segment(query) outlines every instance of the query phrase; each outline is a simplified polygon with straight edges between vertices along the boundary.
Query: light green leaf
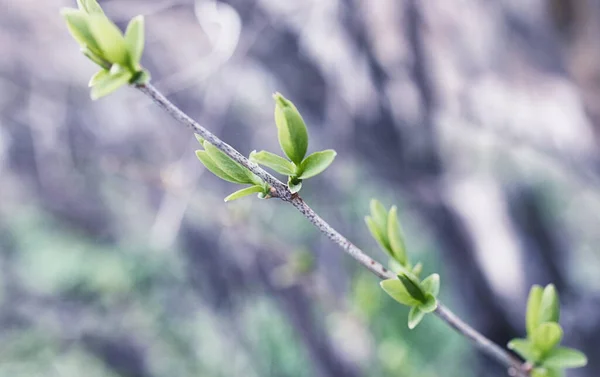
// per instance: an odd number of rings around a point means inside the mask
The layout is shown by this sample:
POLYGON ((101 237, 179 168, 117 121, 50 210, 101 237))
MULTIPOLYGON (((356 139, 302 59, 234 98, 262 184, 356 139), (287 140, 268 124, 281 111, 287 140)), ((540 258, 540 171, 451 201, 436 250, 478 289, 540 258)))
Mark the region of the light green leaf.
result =
POLYGON ((297 109, 292 102, 288 100, 279 93, 275 93, 273 96, 276 104, 275 109, 275 121, 278 131, 278 137, 281 148, 291 161, 298 165, 300 165, 306 154, 308 143, 308 132, 304 120, 297 109))
POLYGON ((77 2, 79 9, 89 14, 99 14, 104 15, 104 13, 102 9, 96 0, 77 0, 77 2))
POLYGON ((101 67, 106 70, 109 70, 111 67, 111 63, 103 59, 99 56, 92 52, 88 47, 82 46, 81 45, 80 50, 88 59, 89 59, 93 62, 101 67))
POLYGON ((127 85, 132 76, 131 72, 127 71, 119 71, 119 72, 107 74, 102 79, 98 80, 92 88, 91 95, 92 100, 96 100, 113 92, 122 86, 127 85))
POLYGON ((127 47, 128 52, 130 59, 131 68, 134 70, 138 70, 141 57, 143 52, 145 39, 144 34, 144 17, 140 15, 140 16, 135 17, 130 21, 126 30, 125 36, 125 40, 127 47))
POLYGON ((225 202, 231 201, 250 195, 254 193, 259 193, 264 191, 264 187, 257 185, 253 186, 251 186, 237 191, 231 194, 224 199, 225 202))
POLYGON ((439 293, 440 281, 440 276, 436 273, 430 275, 421 282, 421 286, 425 292, 437 297, 439 293))
POLYGON ((385 233, 385 238, 387 243, 387 226, 388 212, 382 204, 382 203, 375 199, 370 200, 370 207, 371 215, 375 223, 382 232, 385 233))
POLYGON ((558 295, 555 286, 552 284, 548 284, 544 289, 540 305, 540 323, 549 322, 558 322, 560 315, 560 305, 558 295))
POLYGON ((418 281, 413 277, 406 273, 398 274, 398 277, 408 292, 413 298, 421 303, 426 303, 426 296, 418 281))
POLYGON ((92 87, 109 75, 109 71, 104 69, 102 69, 92 76, 88 84, 89 87, 92 87))
POLYGON ((234 183, 240 183, 237 181, 226 173, 215 163, 207 152, 203 150, 196 150, 196 155, 198 158, 206 168, 218 177, 226 181, 234 183))
POLYGON ((300 165, 300 170, 299 179, 307 179, 315 176, 321 173, 332 163, 335 158, 337 154, 334 150, 330 149, 313 153, 304 159, 300 165))
POLYGON ((406 265, 407 261, 406 249, 403 236, 398 219, 397 214, 397 207, 393 205, 389 212, 387 220, 387 234, 390 246, 394 257, 397 261, 403 265, 406 265))
POLYGON ((206 151, 219 168, 238 183, 243 184, 251 184, 256 183, 254 178, 249 170, 233 160, 227 155, 208 142, 206 140, 203 144, 206 151))
POLYGON ((422 263, 420 262, 419 262, 412 268, 412 272, 417 278, 421 274, 423 267, 422 263))
POLYGON ((420 304, 420 302, 414 299, 409 293, 399 279, 387 279, 387 280, 381 281, 380 285, 385 292, 398 302, 404 305, 411 306, 415 306, 420 304))
POLYGON ((275 171, 279 173, 284 175, 291 176, 295 175, 295 166, 289 161, 282 157, 270 152, 264 150, 259 152, 254 151, 249 155, 250 160, 261 165, 266 166, 275 171))
POLYGON ((296 179, 298 178, 293 177, 289 176, 291 177, 288 177, 288 181, 287 184, 289 189, 293 194, 299 192, 302 187, 302 180, 296 179))
POLYGON ((563 331, 559 324, 552 322, 547 322, 539 325, 534 332, 532 337, 532 341, 536 349, 540 350, 543 355, 559 344, 562 339, 563 335, 563 331))
POLYGON ((377 225, 371 216, 366 216, 365 219, 366 224, 372 236, 383 250, 392 257, 391 253, 391 249, 387 242, 386 238, 382 233, 377 225))
POLYGON ((100 55, 100 48, 90 28, 90 17, 85 12, 70 8, 62 8, 61 13, 64 18, 70 33, 77 42, 83 47, 87 47, 90 51, 96 55, 100 55))
POLYGON ((415 307, 412 307, 409 313, 408 320, 408 325, 409 329, 413 329, 421 322, 423 318, 426 313, 419 308, 418 306, 413 306, 415 307))
POLYGON ((425 313, 430 313, 436 310, 437 306, 438 305, 437 300, 432 294, 428 293, 426 293, 425 298, 425 302, 419 305, 420 310, 424 312, 425 313))
POLYGON ((577 350, 565 347, 557 347, 548 352, 544 359, 542 363, 545 366, 553 368, 559 368, 563 369, 568 368, 575 368, 582 367, 587 365, 587 357, 581 352, 577 350))
POLYGON ((534 348, 532 342, 526 339, 512 339, 508 344, 508 348, 514 351, 524 358, 525 360, 533 362, 537 361, 539 357, 539 353, 534 348))
POLYGON ((530 291, 527 305, 526 318, 526 326, 528 337, 531 338, 535 330, 540 324, 540 307, 542 298, 543 290, 541 286, 537 285, 533 285, 530 291))
POLYGON ((89 17, 89 26, 93 36, 97 43, 101 52, 102 57, 112 63, 116 63, 124 67, 129 65, 129 57, 124 37, 119 28, 104 15, 92 14, 89 17))

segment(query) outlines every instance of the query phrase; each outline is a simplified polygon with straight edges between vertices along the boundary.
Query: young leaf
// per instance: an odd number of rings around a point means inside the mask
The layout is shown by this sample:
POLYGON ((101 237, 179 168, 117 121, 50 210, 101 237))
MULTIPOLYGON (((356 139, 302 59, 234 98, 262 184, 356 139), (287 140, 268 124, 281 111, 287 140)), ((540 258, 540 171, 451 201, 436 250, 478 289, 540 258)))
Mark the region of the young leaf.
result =
POLYGON ((277 155, 267 151, 263 151, 258 152, 254 151, 250 153, 250 160, 264 166, 266 166, 275 171, 279 173, 284 175, 291 176, 295 175, 295 166, 289 161, 277 155))
POLYGON ((254 185, 237 191, 231 194, 224 199, 225 202, 231 201, 250 195, 254 193, 259 193, 264 191, 263 187, 258 185, 254 185))
POLYGON ((421 282, 421 286, 425 292, 431 294, 432 296, 437 297, 439 293, 440 282, 440 278, 438 274, 435 273, 430 275, 421 282))
POLYGON ((127 71, 120 71, 115 73, 111 73, 98 80, 93 87, 91 93, 91 99, 96 100, 113 92, 122 86, 127 85, 132 76, 131 72, 127 71))
POLYGON ((417 306, 413 306, 410 311, 409 313, 408 320, 408 325, 409 329, 413 329, 421 322, 423 318, 426 313, 423 311, 417 306))
POLYGON ((381 282, 380 281, 380 285, 385 292, 389 295, 395 300, 404 305, 411 306, 415 306, 420 304, 420 302, 412 297, 406 289, 404 285, 397 279, 388 279, 381 282))
POLYGON ((370 207, 371 215, 375 223, 382 232, 386 234, 385 238, 387 241, 387 223, 388 213, 382 203, 375 199, 370 200, 370 207))
POLYGON ((331 149, 313 153, 304 159, 300 165, 300 172, 299 179, 307 179, 315 176, 321 173, 332 163, 338 153, 331 149))
POLYGON ((539 285, 535 285, 531 288, 530 292, 527 305, 526 318, 526 326, 528 337, 531 338, 535 330, 540 324, 540 308, 542 297, 543 292, 543 288, 539 285))
POLYGON ((123 34, 115 24, 103 15, 91 14, 89 17, 89 26, 93 36, 97 43, 101 52, 102 57, 112 63, 116 63, 124 67, 129 65, 127 48, 123 34))
POLYGON ((289 177, 288 178, 288 184, 287 182, 288 187, 293 194, 299 192, 302 187, 302 180, 300 180, 291 176, 289 177))
POLYGON ((144 19, 142 15, 135 17, 130 21, 126 30, 125 36, 125 40, 127 47, 128 52, 130 59, 131 68, 134 70, 138 69, 141 57, 143 52, 144 46, 144 19))
POLYGON ((558 295, 555 286, 552 284, 548 284, 544 289, 541 300, 540 307, 540 323, 549 322, 558 322, 560 314, 560 305, 558 295))
POLYGON ((100 49, 90 28, 89 17, 85 12, 70 8, 62 8, 61 13, 65 20, 68 29, 73 38, 83 47, 87 47, 90 51, 96 55, 100 54, 100 49))
POLYGON ((251 184, 256 183, 250 171, 233 160, 227 155, 211 144, 205 141, 203 145, 206 151, 219 168, 238 183, 243 184, 251 184))
POLYGON ((528 361, 533 361, 531 362, 537 361, 538 357, 538 352, 535 351, 533 344, 529 340, 525 339, 512 339, 508 344, 508 348, 514 351, 528 361))
POLYGON ((418 281, 408 275, 408 274, 404 273, 397 276, 408 292, 413 298, 421 303, 426 303, 426 297, 418 281))
POLYGON ((276 103, 275 110, 275 120, 278 131, 278 137, 281 148, 291 161, 298 165, 300 165, 306 154, 308 143, 308 134, 306 126, 299 112, 292 102, 283 97, 280 93, 275 93, 273 97, 276 103))
POLYGON ((391 253, 391 249, 384 234, 380 230, 380 229, 375 222, 371 216, 366 216, 365 219, 366 224, 372 236, 377 242, 382 249, 392 257, 391 253))
POLYGON ((196 150, 196 155, 198 158, 206 168, 218 177, 226 181, 234 183, 240 183, 226 173, 215 163, 207 152, 203 150, 196 150))
POLYGON ((547 322, 539 325, 537 329, 533 332, 532 341, 536 349, 538 349, 543 355, 559 344, 562 339, 563 335, 563 331, 559 324, 552 322, 547 322))
POLYGON ((393 205, 389 212, 387 220, 387 233, 390 246, 394 256, 397 261, 403 265, 406 265, 407 261, 406 251, 403 234, 400 229, 400 225, 398 221, 397 214, 397 207, 393 205))
POLYGON ((565 369, 566 368, 575 368, 582 367, 587 365, 587 357, 581 352, 577 350, 565 347, 557 347, 548 352, 546 356, 543 361, 543 365, 548 367, 565 369))
POLYGON ((427 293, 425 297, 425 302, 419 305, 420 310, 424 312, 425 313, 430 313, 436 310, 438 304, 437 303, 437 299, 432 295, 428 293, 427 293))
POLYGON ((561 370, 550 368, 536 367, 538 368, 534 368, 531 372, 531 377, 564 377, 564 373, 561 370))
POLYGON ((93 87, 94 86, 99 82, 103 80, 108 74, 109 76, 109 71, 104 69, 102 69, 93 75, 88 84, 89 87, 93 87))
POLYGON ((412 272, 416 277, 420 277, 419 276, 422 271, 423 266, 421 262, 419 262, 412 268, 412 272))
POLYGON ((86 13, 91 14, 95 13, 96 14, 101 14, 103 15, 104 13, 102 9, 96 0, 77 0, 78 8, 86 13))

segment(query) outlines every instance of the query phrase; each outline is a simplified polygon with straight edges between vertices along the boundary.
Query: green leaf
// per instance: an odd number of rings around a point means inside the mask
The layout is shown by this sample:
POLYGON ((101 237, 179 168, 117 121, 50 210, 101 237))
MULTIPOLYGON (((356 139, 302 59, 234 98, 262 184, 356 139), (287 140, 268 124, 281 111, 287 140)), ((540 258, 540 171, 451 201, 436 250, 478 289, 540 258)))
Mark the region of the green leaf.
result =
POLYGON ((533 334, 532 339, 532 343, 534 344, 535 348, 539 350, 543 355, 559 344, 562 339, 563 335, 563 331, 559 324, 552 322, 547 322, 539 325, 533 334))
POLYGON ((380 285, 385 292, 398 302, 404 305, 411 306, 415 306, 420 304, 420 302, 414 299, 409 293, 404 286, 400 280, 396 279, 386 279, 388 280, 381 281, 380 285))
POLYGON ((398 277, 403 285, 404 285, 409 294, 415 299, 421 303, 426 303, 426 297, 419 283, 415 278, 410 276, 406 273, 398 274, 398 277))
POLYGON ((206 168, 218 177, 226 181, 234 183, 240 183, 237 181, 226 173, 215 163, 207 152, 203 150, 196 150, 196 155, 198 158, 206 168))
POLYGON ((542 297, 543 292, 543 288, 538 285, 534 285, 531 289, 529 295, 527 306, 526 319, 526 326, 528 337, 531 338, 535 330, 540 324, 540 308, 542 297))
POLYGON ((100 48, 90 28, 90 17, 85 12, 70 8, 62 8, 61 13, 65 20, 68 29, 73 38, 83 47, 87 47, 90 51, 96 55, 100 55, 100 48))
POLYGON ((300 170, 299 179, 307 179, 315 176, 321 173, 332 163, 335 158, 337 154, 334 150, 330 149, 313 153, 304 159, 300 165, 300 170))
POLYGON ((91 14, 99 14, 104 15, 104 13, 102 9, 96 0, 77 0, 78 8, 86 13, 91 14))
POLYGON ((125 70, 113 73, 112 72, 96 82, 92 89, 91 94, 91 99, 96 100, 113 92, 122 86, 127 85, 132 76, 131 72, 125 70))
POLYGON ((421 282, 421 286, 425 292, 430 294, 435 297, 437 297, 439 293, 440 281, 440 276, 436 273, 430 275, 421 282))
POLYGON ((264 191, 264 187, 257 185, 253 186, 251 186, 237 191, 231 194, 224 199, 225 202, 231 201, 250 195, 254 193, 259 193, 264 191))
POLYGON ((535 368, 531 371, 531 377, 563 377, 564 373, 560 370, 552 368, 548 368, 539 367, 535 368))
POLYGON ((288 100, 279 93, 275 93, 273 96, 276 104, 275 109, 275 121, 278 131, 278 137, 281 148, 291 161, 298 165, 300 165, 306 154, 308 143, 308 132, 304 120, 297 109, 292 102, 288 100))
POLYGON ((288 187, 293 194, 299 192, 302 187, 302 180, 296 179, 298 178, 293 177, 289 176, 291 177, 288 177, 288 184, 287 182, 288 187))
POLYGON ((525 360, 533 362, 537 361, 539 357, 539 352, 536 351, 531 341, 524 339, 512 339, 508 344, 508 348, 514 351, 524 358, 525 360))
POLYGON ((236 162, 223 152, 208 142, 206 140, 203 144, 206 151, 219 168, 238 183, 243 184, 251 184, 256 183, 254 178, 252 177, 252 173, 246 168, 236 162))
POLYGON ((129 57, 124 37, 119 28, 104 15, 92 14, 89 17, 89 27, 99 47, 102 57, 112 63, 116 63, 124 67, 129 65, 129 57))
POLYGON ((424 312, 425 313, 430 313, 436 310, 438 304, 437 301, 436 297, 429 293, 426 293, 425 298, 425 302, 419 305, 420 310, 424 312))
POLYGON ((544 289, 541 300, 540 307, 540 323, 549 322, 558 322, 560 315, 560 305, 558 295, 555 286, 552 284, 548 284, 544 289))
POLYGON ((393 254, 396 260, 401 264, 406 266, 407 260, 406 249, 402 232, 399 225, 397 214, 397 207, 393 205, 389 212, 387 220, 387 233, 390 246, 393 254))
POLYGON ((426 313, 421 310, 418 306, 413 306, 415 307, 412 307, 409 313, 408 320, 408 325, 409 329, 413 329, 421 322, 423 318, 426 313))
POLYGON ((386 244, 387 242, 387 226, 388 212, 382 204, 382 203, 375 199, 370 200, 370 207, 371 215, 375 223, 378 227, 385 234, 386 244))
POLYGON ((575 368, 582 367, 587 365, 587 357, 581 352, 577 350, 565 347, 557 347, 548 352, 542 363, 545 366, 553 368, 559 368, 563 369, 568 368, 575 368))
POLYGON ((81 48, 80 46, 80 51, 89 59, 93 62, 101 67, 105 70, 110 70, 111 66, 111 63, 105 60, 91 51, 88 47, 82 46, 81 48))
POLYGON ((146 84, 150 81, 151 77, 151 76, 148 71, 144 70, 143 70, 136 72, 134 76, 131 81, 132 84, 146 84))
POLYGON ((129 23, 125 33, 125 40, 127 47, 128 52, 130 59, 131 68, 134 70, 138 69, 141 57, 143 52, 145 39, 144 34, 144 17, 140 15, 141 16, 134 17, 129 23))
POLYGON ((259 152, 253 151, 250 155, 250 160, 254 162, 267 167, 279 173, 284 175, 291 176, 295 175, 295 166, 289 161, 282 157, 270 152, 264 150, 259 152))
POLYGON ((417 278, 421 274, 423 266, 421 262, 419 262, 412 268, 412 272, 417 278))
POLYGON ((391 252, 390 246, 388 245, 385 237, 382 233, 377 225, 371 216, 366 216, 365 219, 366 224, 372 236, 383 250, 392 257, 391 252))
POLYGON ((95 86, 98 82, 102 81, 105 77, 109 75, 109 71, 104 69, 102 69, 95 74, 93 75, 88 84, 89 87, 91 87, 95 86))

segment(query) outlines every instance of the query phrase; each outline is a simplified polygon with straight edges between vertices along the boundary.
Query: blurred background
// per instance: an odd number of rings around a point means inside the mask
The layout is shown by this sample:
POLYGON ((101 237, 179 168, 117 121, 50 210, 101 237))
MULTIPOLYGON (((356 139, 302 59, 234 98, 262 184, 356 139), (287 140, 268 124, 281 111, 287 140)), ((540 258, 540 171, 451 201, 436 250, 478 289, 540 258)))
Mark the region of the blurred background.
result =
MULTIPOLYGON (((296 103, 310 127, 310 151, 334 147, 339 156, 326 173, 306 183, 301 195, 321 216, 378 260, 387 261, 363 225, 370 198, 377 197, 387 206, 397 203, 413 261, 423 261, 426 273, 441 272, 443 302, 499 345, 524 334, 525 301, 531 284, 555 283, 561 296, 565 344, 582 349, 589 357, 588 367, 568 372, 570 377, 600 375, 600 155, 600 43, 600 0, 462 0, 458 1, 404 0, 204 0, 116 0, 99 2, 122 29, 133 15, 145 14, 147 40, 143 63, 153 75, 153 83, 182 109, 247 156, 254 148, 278 152, 271 94, 277 90, 296 103)), ((238 188, 208 173, 194 156, 198 145, 192 134, 133 89, 126 88, 93 103, 86 84, 96 69, 79 51, 58 12, 62 6, 76 7, 74 0, 0 0, 0 376, 90 377, 243 376, 251 377, 506 376, 506 372, 432 315, 413 331, 406 329, 407 309, 394 303, 378 286, 378 281, 325 238, 288 204, 249 198, 226 204, 222 198, 238 188)))

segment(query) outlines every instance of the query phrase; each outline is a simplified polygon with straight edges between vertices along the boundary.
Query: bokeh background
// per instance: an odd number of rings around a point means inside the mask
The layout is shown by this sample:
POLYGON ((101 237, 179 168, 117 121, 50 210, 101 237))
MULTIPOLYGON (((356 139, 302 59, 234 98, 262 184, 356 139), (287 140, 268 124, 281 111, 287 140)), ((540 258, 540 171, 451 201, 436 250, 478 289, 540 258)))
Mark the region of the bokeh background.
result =
MULTIPOLYGON (((278 151, 271 94, 278 90, 297 104, 308 123, 311 140, 309 151, 336 148, 339 156, 325 174, 306 182, 301 195, 331 224, 374 257, 386 262, 363 224, 370 198, 398 205, 412 259, 424 261, 426 273, 441 272, 443 301, 481 332, 500 344, 523 334, 526 297, 531 284, 555 283, 561 295, 566 345, 582 349, 590 359, 588 367, 569 372, 569 376, 598 376, 600 372, 600 153, 600 0, 463 0, 459 1, 407 0, 209 0, 99 1, 121 28, 136 14, 146 15, 147 44, 142 63, 152 72, 154 84, 190 115, 247 155, 252 149, 278 151)), ((275 200, 246 199, 226 204, 221 199, 237 188, 211 175, 195 158, 195 138, 135 89, 125 88, 102 100, 91 102, 86 84, 96 68, 79 53, 58 12, 62 6, 75 6, 75 1, 0 0, 0 376, 90 377, 235 376, 257 377, 504 376, 506 372, 432 315, 414 331, 406 329, 407 310, 383 294, 376 281, 289 206, 275 200)))

